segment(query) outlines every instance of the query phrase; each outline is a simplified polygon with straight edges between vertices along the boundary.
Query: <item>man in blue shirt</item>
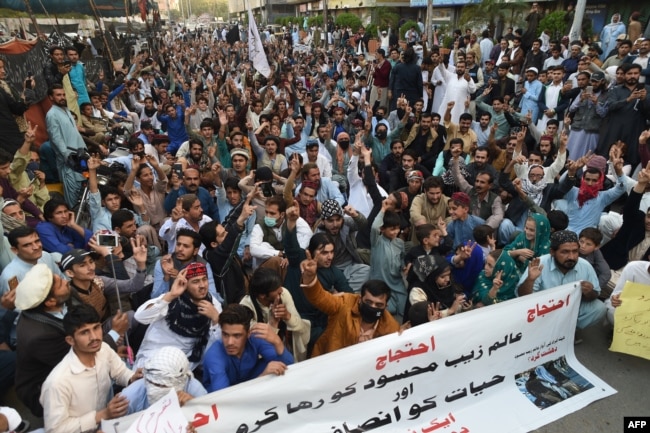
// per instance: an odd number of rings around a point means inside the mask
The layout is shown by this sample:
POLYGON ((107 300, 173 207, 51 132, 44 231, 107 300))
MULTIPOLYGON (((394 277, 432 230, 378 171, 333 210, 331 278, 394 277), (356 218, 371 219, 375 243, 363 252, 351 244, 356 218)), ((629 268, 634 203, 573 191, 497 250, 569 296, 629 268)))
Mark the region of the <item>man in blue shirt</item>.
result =
POLYGON ((66 48, 66 54, 71 63, 71 68, 69 74, 70 81, 77 95, 77 101, 80 106, 83 103, 90 103, 90 98, 87 90, 86 81, 86 73, 84 64, 79 61, 79 52, 75 47, 71 46, 66 48))
POLYGON ((214 343, 205 354, 203 365, 204 370, 203 381, 207 391, 212 392, 268 374, 283 375, 289 365, 294 363, 293 356, 286 349, 283 342, 274 329, 267 324, 257 323, 251 327, 252 312, 246 307, 240 304, 230 304, 219 314, 219 322, 222 332, 222 340, 214 343))
POLYGON ((171 214, 172 210, 177 204, 177 199, 183 195, 188 194, 195 194, 198 198, 205 215, 209 216, 213 220, 220 221, 219 215, 219 211, 214 199, 206 189, 200 186, 200 175, 198 170, 194 168, 189 168, 184 171, 182 178, 179 178, 176 173, 173 173, 171 179, 172 189, 167 195, 164 202, 164 207, 167 214, 171 214))
POLYGON ((577 328, 581 329, 602 322, 607 310, 605 304, 598 299, 600 288, 597 276, 591 264, 584 259, 579 257, 579 242, 578 237, 574 232, 567 230, 555 231, 551 236, 550 253, 533 259, 519 281, 518 295, 521 296, 548 289, 572 282, 579 282, 582 292, 577 322, 577 328))
POLYGON ((172 94, 171 98, 172 104, 168 104, 164 106, 164 110, 157 116, 163 127, 165 127, 170 140, 170 143, 166 150, 174 155, 183 143, 189 139, 186 130, 184 120, 184 109, 182 105, 183 99, 183 94, 177 91, 172 94))

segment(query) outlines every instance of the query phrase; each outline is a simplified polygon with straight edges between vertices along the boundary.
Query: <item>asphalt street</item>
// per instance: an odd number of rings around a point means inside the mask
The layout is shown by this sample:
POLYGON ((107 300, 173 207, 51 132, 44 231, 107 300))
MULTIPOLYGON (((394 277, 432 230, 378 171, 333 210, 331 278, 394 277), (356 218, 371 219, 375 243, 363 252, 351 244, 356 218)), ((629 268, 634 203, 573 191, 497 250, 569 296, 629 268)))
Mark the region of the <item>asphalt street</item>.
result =
POLYGON ((575 347, 576 356, 583 365, 619 392, 611 396, 597 401, 582 409, 534 431, 536 433, 616 433, 623 432, 623 416, 650 416, 650 402, 649 398, 650 380, 650 360, 615 352, 609 351, 610 339, 608 330, 603 327, 595 326, 582 331, 583 342, 575 347))

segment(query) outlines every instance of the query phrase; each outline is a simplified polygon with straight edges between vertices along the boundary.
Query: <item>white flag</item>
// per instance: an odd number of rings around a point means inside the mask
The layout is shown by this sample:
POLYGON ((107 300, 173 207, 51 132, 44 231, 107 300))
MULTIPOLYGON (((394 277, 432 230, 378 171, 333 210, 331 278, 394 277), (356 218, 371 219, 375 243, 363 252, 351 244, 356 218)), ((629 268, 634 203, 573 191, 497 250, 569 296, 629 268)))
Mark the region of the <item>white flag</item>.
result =
POLYGON ((271 70, 265 53, 253 15, 252 11, 249 7, 248 14, 249 18, 248 37, 249 58, 253 63, 254 68, 265 77, 267 78, 271 75, 271 70))

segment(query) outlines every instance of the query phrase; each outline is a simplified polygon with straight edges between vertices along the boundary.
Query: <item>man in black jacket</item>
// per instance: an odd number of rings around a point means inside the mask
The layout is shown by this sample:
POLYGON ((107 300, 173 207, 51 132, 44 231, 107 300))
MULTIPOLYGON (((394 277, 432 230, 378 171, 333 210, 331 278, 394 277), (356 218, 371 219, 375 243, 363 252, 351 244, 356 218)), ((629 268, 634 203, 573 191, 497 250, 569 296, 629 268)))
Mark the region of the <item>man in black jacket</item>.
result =
POLYGON ((247 198, 231 212, 224 225, 214 221, 205 224, 198 230, 205 248, 203 255, 212 269, 217 292, 224 298, 224 305, 238 302, 246 295, 247 281, 242 262, 237 253, 237 249, 241 233, 244 229, 247 221, 255 212, 256 206, 251 206, 250 203, 257 190, 248 194, 247 198))

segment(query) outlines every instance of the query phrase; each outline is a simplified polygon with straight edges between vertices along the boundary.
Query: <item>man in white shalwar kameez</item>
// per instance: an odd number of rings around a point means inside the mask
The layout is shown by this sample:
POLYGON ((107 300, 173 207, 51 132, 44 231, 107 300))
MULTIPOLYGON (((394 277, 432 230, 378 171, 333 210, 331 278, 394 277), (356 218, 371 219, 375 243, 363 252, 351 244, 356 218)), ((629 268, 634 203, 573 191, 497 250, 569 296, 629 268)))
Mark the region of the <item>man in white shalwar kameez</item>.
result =
POLYGON ((446 92, 440 107, 446 107, 449 102, 454 101, 455 103, 451 113, 451 121, 458 123, 461 114, 465 113, 465 102, 469 99, 470 95, 476 92, 476 85, 470 76, 466 71, 466 63, 460 60, 455 66, 455 72, 448 71, 442 62, 437 68, 441 72, 446 85, 446 92))

